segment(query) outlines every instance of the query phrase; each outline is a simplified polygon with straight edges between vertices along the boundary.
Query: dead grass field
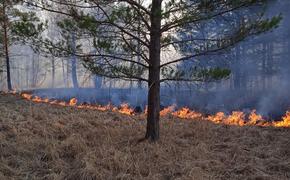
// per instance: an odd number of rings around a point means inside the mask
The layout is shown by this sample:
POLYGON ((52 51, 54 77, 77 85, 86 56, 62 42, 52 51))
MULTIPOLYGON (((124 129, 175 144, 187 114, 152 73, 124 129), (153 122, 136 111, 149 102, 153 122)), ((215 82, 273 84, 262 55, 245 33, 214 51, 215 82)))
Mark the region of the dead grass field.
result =
POLYGON ((120 179, 146 179, 150 180, 159 179, 169 180, 173 179, 214 180, 233 180, 237 179, 262 180, 283 180, 290 179, 290 129, 266 127, 240 127, 220 125, 216 125, 206 121, 193 121, 181 120, 170 117, 162 118, 161 140, 154 144, 146 142, 137 144, 137 140, 143 137, 145 128, 144 117, 131 117, 115 113, 76 109, 69 107, 62 107, 43 104, 35 104, 15 96, 1 94, 0 99, 0 180, 18 179, 23 180, 60 180, 65 179, 69 180, 120 179))

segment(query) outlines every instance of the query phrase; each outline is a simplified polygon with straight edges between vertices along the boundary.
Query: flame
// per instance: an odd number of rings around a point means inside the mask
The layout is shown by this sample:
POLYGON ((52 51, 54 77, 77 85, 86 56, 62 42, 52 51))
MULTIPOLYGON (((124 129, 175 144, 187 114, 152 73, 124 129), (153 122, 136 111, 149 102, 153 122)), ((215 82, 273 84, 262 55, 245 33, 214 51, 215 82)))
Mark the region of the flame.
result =
POLYGON ((226 116, 224 112, 219 112, 214 115, 212 115, 208 116, 207 120, 211 121, 217 124, 222 123, 226 118, 226 116))
POLYGON ((185 107, 177 111, 172 113, 174 117, 175 116, 183 119, 198 119, 202 118, 202 114, 198 112, 193 111, 192 112, 189 108, 185 107))
POLYGON ((113 108, 113 111, 116 111, 122 114, 130 115, 134 115, 134 110, 131 108, 130 108, 129 104, 125 103, 120 105, 120 109, 116 108, 117 107, 113 108))
POLYGON ((249 125, 256 125, 261 123, 259 122, 263 122, 263 117, 255 112, 257 111, 255 110, 254 110, 250 113, 249 117, 249 121, 246 123, 249 125))
POLYGON ((97 105, 95 105, 85 104, 87 105, 81 104, 83 105, 78 105, 78 100, 75 98, 70 99, 70 100, 68 103, 64 101, 52 100, 47 99, 49 98, 42 98, 38 96, 34 96, 30 94, 24 93, 22 93, 21 96, 25 99, 30 100, 37 103, 48 103, 54 105, 66 106, 70 106, 75 107, 81 109, 88 109, 95 110, 106 111, 110 110, 116 112, 117 112, 128 115, 134 115, 134 110, 131 108, 130 108, 129 104, 125 104, 125 103, 120 105, 120 108, 114 107, 110 104, 103 106, 95 104, 97 105))
POLYGON ((232 114, 227 117, 224 121, 225 124, 230 125, 237 125, 242 126, 246 124, 245 115, 243 112, 237 111, 233 111, 232 114))
POLYGON ((174 105, 172 105, 168 107, 163 109, 163 110, 160 111, 160 116, 164 116, 169 115, 173 113, 176 106, 174 105))
MULTIPOLYGON (((210 121, 217 124, 221 124, 241 126, 262 126, 285 127, 290 127, 290 111, 287 111, 280 121, 270 122, 266 120, 254 110, 247 116, 244 112, 238 111, 234 111, 229 115, 227 115, 223 112, 218 112, 213 115, 206 116, 199 112, 193 111, 186 107, 180 109, 175 111, 177 105, 172 105, 167 107, 160 111, 160 116, 165 116, 169 115, 183 119, 194 119, 205 120, 210 121)), ((95 105, 87 104, 78 104, 78 100, 76 98, 72 98, 69 102, 55 100, 51 100, 47 98, 43 98, 26 93, 22 93, 21 96, 25 99, 35 102, 40 103, 48 103, 54 105, 75 107, 81 109, 87 109, 103 111, 109 111, 118 112, 122 114, 129 115, 135 115, 134 111, 129 104, 125 103, 120 105, 120 107, 115 107, 110 103, 104 106, 96 104, 95 105)), ((147 114, 147 108, 146 106, 144 114, 147 114)))
POLYGON ((248 117, 249 118, 246 118, 246 114, 244 112, 238 111, 233 111, 232 114, 228 115, 228 116, 223 112, 219 112, 214 115, 211 115, 206 118, 208 120, 213 122, 217 124, 225 124, 229 125, 246 126, 251 126, 255 125, 262 126, 275 126, 275 124, 271 124, 271 123, 264 120, 262 116, 256 113, 256 110, 252 110, 248 117))
POLYGON ((71 100, 70 98, 69 105, 71 106, 75 106, 77 103, 77 99, 76 98, 72 98, 71 100))
POLYGON ((290 127, 290 111, 287 111, 285 116, 282 117, 282 121, 274 122, 274 126, 277 127, 290 127))
POLYGON ((30 94, 22 94, 22 97, 26 99, 31 100, 32 99, 32 95, 30 94))
POLYGON ((37 102, 43 102, 45 101, 40 98, 41 97, 36 96, 34 97, 33 97, 32 101, 37 102))

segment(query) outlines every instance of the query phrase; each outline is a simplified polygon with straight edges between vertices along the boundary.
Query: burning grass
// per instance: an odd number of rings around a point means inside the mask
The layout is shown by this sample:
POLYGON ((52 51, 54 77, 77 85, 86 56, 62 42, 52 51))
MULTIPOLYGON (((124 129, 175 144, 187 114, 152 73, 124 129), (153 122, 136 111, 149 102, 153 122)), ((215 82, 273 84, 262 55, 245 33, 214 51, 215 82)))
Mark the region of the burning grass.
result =
MULTIPOLYGON (((160 111, 160 116, 166 116, 171 115, 182 119, 201 120, 205 120, 213 122, 217 124, 221 124, 243 126, 262 126, 285 127, 290 127, 290 112, 286 112, 286 114, 280 120, 276 121, 272 121, 266 120, 254 110, 248 115, 241 111, 233 111, 231 115, 226 115, 222 112, 219 112, 213 115, 206 116, 199 112, 193 111, 188 108, 184 107, 176 111, 175 110, 175 105, 170 105, 172 106, 167 107, 160 111)), ((78 100, 76 98, 72 98, 69 102, 55 100, 51 100, 47 98, 42 98, 26 93, 19 94, 25 99, 38 103, 47 103, 55 105, 66 106, 70 106, 75 107, 81 109, 85 109, 105 111, 109 111, 118 112, 122 114, 131 115, 135 115, 134 109, 130 107, 130 105, 126 103, 121 104, 119 108, 109 104, 105 106, 100 105, 96 104, 78 104, 78 100)), ((143 115, 146 115, 147 111, 146 108, 143 115)), ((11 94, 17 94, 15 91, 11 94)))
POLYGON ((216 124, 209 121, 187 121, 178 119, 171 115, 163 117, 161 123, 161 140, 155 144, 145 142, 137 144, 137 140, 143 137, 145 128, 144 116, 128 116, 110 111, 93 111, 89 109, 77 109, 73 107, 63 107, 26 101, 17 96, 7 95, 0 95, 0 179, 63 179, 78 180, 101 179, 213 179, 256 179, 283 180, 290 179, 290 128, 283 128, 248 126, 243 127, 237 126, 229 126, 221 124, 216 124))

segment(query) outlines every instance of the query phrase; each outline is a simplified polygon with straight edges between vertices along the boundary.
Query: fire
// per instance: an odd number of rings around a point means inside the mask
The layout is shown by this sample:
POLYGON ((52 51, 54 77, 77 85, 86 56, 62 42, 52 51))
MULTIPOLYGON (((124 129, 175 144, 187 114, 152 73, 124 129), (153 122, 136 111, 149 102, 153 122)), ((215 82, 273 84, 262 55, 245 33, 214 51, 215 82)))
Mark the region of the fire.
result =
POLYGON ((32 95, 28 94, 22 94, 22 97, 26 99, 31 100, 32 99, 32 95))
POLYGON ((249 117, 249 121, 246 123, 250 125, 256 125, 261 123, 259 122, 263 122, 263 117, 255 112, 257 111, 255 110, 254 110, 250 113, 249 117))
POLYGON ((37 102, 46 102, 40 98, 41 97, 36 96, 34 97, 33 97, 32 101, 37 102))
POLYGON ((131 108, 130 108, 129 104, 125 103, 120 105, 120 109, 116 108, 117 107, 113 108, 113 111, 116 111, 122 114, 131 115, 135 114, 134 113, 134 110, 131 108))
POLYGON ((175 105, 172 105, 168 107, 163 109, 163 110, 160 111, 160 116, 165 116, 173 113, 175 108, 175 105))
POLYGON ((189 108, 185 107, 177 111, 172 113, 174 117, 175 116, 183 119, 198 119, 202 118, 202 114, 198 112, 193 111, 192 112, 189 108))
POLYGON ((130 108, 129 104, 121 104, 120 108, 114 107, 110 104, 106 105, 107 106, 96 105, 92 105, 88 104, 84 105, 85 104, 80 105, 76 104, 78 103, 78 100, 75 98, 70 99, 70 100, 68 103, 64 101, 52 100, 47 99, 49 98, 42 98, 38 96, 34 96, 30 94, 24 93, 22 93, 21 96, 25 99, 30 100, 37 103, 48 103, 53 105, 66 106, 70 106, 75 107, 81 109, 87 109, 105 111, 110 110, 116 112, 117 112, 128 115, 134 115, 134 110, 131 108, 130 108))
POLYGON ((207 120, 211 121, 217 124, 221 123, 225 120, 223 119, 226 119, 226 116, 224 112, 219 112, 214 115, 212 115, 208 116, 207 120))
POLYGON ((263 118, 262 116, 256 113, 256 110, 253 110, 249 115, 247 119, 246 116, 244 112, 236 111, 232 112, 232 114, 227 116, 224 112, 219 112, 214 115, 208 116, 206 119, 213 122, 217 124, 221 124, 221 123, 229 125, 248 126, 254 126, 252 125, 261 126, 265 126, 284 127, 290 127, 290 112, 287 112, 285 116, 281 118, 283 119, 282 120, 274 122, 270 122, 264 119, 263 118))
MULTIPOLYGON (((113 106, 109 103, 108 105, 104 106, 98 105, 96 108, 96 110, 103 111, 107 111, 113 109, 113 106)), ((94 107, 90 105, 89 105, 86 107, 94 107)))
POLYGON ((290 111, 287 111, 285 116, 282 117, 282 121, 274 122, 274 126, 277 127, 290 127, 290 111))
POLYGON ((249 114, 248 118, 246 118, 246 114, 244 112, 238 111, 233 111, 232 114, 228 115, 228 116, 223 112, 219 112, 214 115, 208 116, 207 119, 208 120, 213 122, 217 124, 224 123, 222 124, 233 125, 241 126, 258 125, 263 126, 268 123, 262 119, 264 118, 260 115, 256 113, 256 110, 254 110, 249 114))
POLYGON ((225 124, 230 125, 237 125, 242 126, 246 124, 245 115, 243 112, 237 111, 233 111, 235 112, 231 112, 233 113, 227 117, 224 121, 225 124))
POLYGON ((71 106, 75 106, 77 103, 77 99, 76 98, 72 98, 69 102, 70 107, 71 106))
MULTIPOLYGON (((183 119, 190 119, 195 120, 193 119, 205 120, 210 121, 217 124, 221 124, 241 126, 262 126, 285 127, 290 127, 290 111, 286 112, 285 116, 283 116, 281 121, 270 122, 266 120, 264 120, 262 116, 256 113, 255 109, 248 115, 243 112, 239 111, 233 111, 231 114, 227 115, 223 112, 217 112, 216 114, 207 116, 199 112, 193 111, 186 107, 180 109, 175 111, 177 105, 172 105, 167 107, 160 111, 160 116, 165 116, 169 115, 183 119)), ((118 112, 122 114, 129 115, 135 115, 134 111, 129 104, 125 103, 120 105, 120 107, 115 107, 110 103, 104 106, 100 105, 83 104, 79 104, 77 99, 73 98, 68 102, 55 100, 51 100, 47 98, 43 98, 26 93, 22 93, 21 96, 25 99, 35 102, 40 103, 48 103, 54 105, 75 107, 81 109, 87 109, 103 111, 109 111, 118 112)), ((144 113, 145 115, 147 112, 147 106, 144 113)))

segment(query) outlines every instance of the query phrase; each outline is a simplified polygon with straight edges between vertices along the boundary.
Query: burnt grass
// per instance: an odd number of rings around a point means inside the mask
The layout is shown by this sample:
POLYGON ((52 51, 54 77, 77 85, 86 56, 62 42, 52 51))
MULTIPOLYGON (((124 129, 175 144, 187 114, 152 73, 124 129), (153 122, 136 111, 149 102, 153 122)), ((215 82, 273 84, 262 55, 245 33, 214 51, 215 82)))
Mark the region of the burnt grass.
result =
POLYGON ((11 179, 28 180, 38 179, 45 180, 86 180, 103 179, 160 179, 169 180, 174 179, 217 180, 221 179, 228 180, 243 179, 264 180, 283 180, 290 179, 290 129, 284 128, 262 127, 243 127, 218 125, 205 121, 198 121, 182 120, 168 116, 161 119, 161 140, 156 143, 145 142, 137 143, 144 135, 146 123, 143 116, 128 116, 110 112, 104 112, 41 104, 30 102, 13 95, 0 94, 0 180, 7 180, 11 179))

